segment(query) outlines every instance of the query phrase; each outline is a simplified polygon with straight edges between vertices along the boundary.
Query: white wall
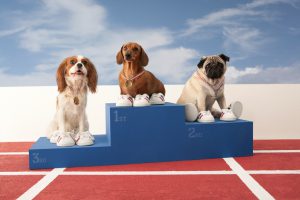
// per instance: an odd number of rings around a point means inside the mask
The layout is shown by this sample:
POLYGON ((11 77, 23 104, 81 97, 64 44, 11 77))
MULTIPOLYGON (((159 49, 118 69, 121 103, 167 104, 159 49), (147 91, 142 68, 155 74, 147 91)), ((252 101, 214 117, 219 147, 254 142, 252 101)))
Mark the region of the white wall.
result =
MULTIPOLYGON (((242 118, 254 121, 254 135, 255 139, 289 139, 296 138, 300 139, 300 84, 293 85, 225 85, 225 94, 228 102, 235 100, 240 100, 244 106, 244 110, 242 118)), ((49 86, 45 87, 0 87, 0 142, 7 141, 33 141, 45 134, 45 129, 53 116, 55 111, 55 105, 57 90, 55 86, 49 86)), ((119 93, 119 86, 99 86, 97 94, 89 94, 87 112, 90 124, 90 129, 92 133, 101 134, 105 134, 105 111, 104 104, 108 102, 114 102, 119 93)), ((167 93, 166 100, 170 102, 175 102, 179 96, 183 87, 182 85, 166 85, 167 93)))

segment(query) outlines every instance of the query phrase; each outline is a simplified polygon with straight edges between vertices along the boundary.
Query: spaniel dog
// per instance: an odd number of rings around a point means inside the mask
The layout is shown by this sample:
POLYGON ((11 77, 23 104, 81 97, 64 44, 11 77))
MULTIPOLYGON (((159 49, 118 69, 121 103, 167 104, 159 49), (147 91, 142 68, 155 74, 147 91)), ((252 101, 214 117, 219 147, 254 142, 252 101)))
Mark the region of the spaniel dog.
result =
POLYGON ((59 66, 56 73, 59 95, 57 96, 56 107, 56 113, 54 118, 50 124, 47 131, 47 136, 50 140, 51 143, 55 143, 59 146, 72 146, 76 144, 81 146, 86 145, 92 145, 94 142, 94 138, 89 131, 89 126, 85 110, 87 103, 87 97, 88 89, 94 94, 96 91, 98 77, 97 72, 92 62, 87 58, 79 55, 66 58, 59 66))
POLYGON ((164 100, 165 90, 164 86, 161 81, 156 78, 152 73, 143 68, 148 65, 148 57, 143 48, 139 44, 132 42, 123 45, 120 50, 117 54, 116 58, 117 64, 122 64, 123 67, 119 75, 119 83, 121 94, 117 102, 117 106, 147 106, 153 104, 163 104, 166 102, 164 100))

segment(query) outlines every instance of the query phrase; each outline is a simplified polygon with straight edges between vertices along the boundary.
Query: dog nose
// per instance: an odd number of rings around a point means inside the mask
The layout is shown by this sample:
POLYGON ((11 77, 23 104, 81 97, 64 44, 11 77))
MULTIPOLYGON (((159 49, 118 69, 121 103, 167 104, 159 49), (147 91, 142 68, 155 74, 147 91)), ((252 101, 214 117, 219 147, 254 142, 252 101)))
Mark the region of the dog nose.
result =
POLYGON ((78 63, 77 66, 79 68, 80 68, 84 65, 82 63, 78 63))
POLYGON ((130 53, 126 53, 125 55, 126 59, 130 59, 131 58, 131 54, 130 53))

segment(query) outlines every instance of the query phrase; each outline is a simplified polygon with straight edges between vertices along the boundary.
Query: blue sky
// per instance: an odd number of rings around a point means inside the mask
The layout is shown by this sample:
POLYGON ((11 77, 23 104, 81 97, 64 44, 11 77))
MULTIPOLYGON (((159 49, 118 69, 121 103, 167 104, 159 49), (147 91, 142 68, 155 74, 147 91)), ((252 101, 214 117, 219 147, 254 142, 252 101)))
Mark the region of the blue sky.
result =
POLYGON ((146 51, 150 60, 149 65, 145 68, 154 73, 166 84, 183 84, 196 69, 196 65, 202 55, 207 55, 223 53, 231 58, 226 76, 227 83, 300 83, 300 24, 300 0, 258 0, 248 1, 234 0, 222 1, 203 0, 199 1, 191 0, 180 1, 176 0, 153 1, 131 0, 124 1, 108 0, 13 0, 1 2, 0 13, 0 86, 43 85, 55 85, 55 71, 60 62, 67 56, 81 54, 90 58, 95 64, 100 75, 100 84, 118 84, 117 75, 121 68, 115 62, 115 56, 122 44, 128 41, 135 41, 140 43, 146 51))

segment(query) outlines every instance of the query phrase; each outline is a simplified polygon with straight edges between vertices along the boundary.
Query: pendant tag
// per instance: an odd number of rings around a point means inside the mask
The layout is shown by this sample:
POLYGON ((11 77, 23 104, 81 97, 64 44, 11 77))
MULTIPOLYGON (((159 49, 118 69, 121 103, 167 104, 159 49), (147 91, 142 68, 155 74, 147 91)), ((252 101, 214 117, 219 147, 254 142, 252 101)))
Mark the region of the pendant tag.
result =
POLYGON ((79 98, 78 97, 74 97, 74 104, 77 105, 79 104, 79 98))
POLYGON ((125 85, 127 88, 133 87, 132 86, 133 84, 131 80, 126 80, 125 85))

